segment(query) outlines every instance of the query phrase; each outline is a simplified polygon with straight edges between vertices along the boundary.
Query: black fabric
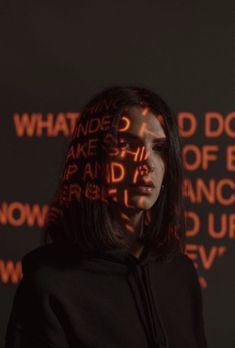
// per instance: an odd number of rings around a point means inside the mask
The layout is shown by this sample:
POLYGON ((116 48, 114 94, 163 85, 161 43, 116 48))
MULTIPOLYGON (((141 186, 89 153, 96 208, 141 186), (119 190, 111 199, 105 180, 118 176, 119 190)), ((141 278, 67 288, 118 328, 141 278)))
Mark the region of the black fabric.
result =
POLYGON ((139 259, 130 254, 126 254, 120 251, 112 251, 100 254, 86 255, 78 255, 76 246, 68 243, 53 243, 40 247, 25 255, 22 260, 23 277, 16 292, 6 334, 6 348, 45 348, 49 347, 64 348, 133 348, 207 348, 204 328, 202 298, 196 271, 191 260, 185 254, 179 253, 170 261, 164 261, 158 260, 145 249, 139 259))

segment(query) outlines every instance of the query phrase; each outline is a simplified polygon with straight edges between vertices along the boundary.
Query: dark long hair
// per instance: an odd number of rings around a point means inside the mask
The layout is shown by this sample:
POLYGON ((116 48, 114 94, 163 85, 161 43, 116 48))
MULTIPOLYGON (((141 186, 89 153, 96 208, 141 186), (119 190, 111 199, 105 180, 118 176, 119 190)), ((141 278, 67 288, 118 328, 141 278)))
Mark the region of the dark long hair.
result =
MULTIPOLYGON (((178 252, 184 252, 185 242, 185 207, 182 190, 183 180, 183 168, 181 154, 181 144, 177 127, 176 119, 166 102, 158 95, 149 89, 136 86, 114 86, 104 90, 87 103, 81 111, 80 116, 75 127, 73 136, 67 152, 63 174, 60 180, 57 191, 48 211, 44 233, 44 242, 57 241, 70 241, 76 244, 81 252, 105 251, 115 249, 128 250, 128 243, 124 236, 118 232, 114 231, 110 213, 107 204, 101 199, 84 199, 84 195, 79 190, 82 186, 81 176, 76 169, 78 160, 74 154, 75 144, 79 141, 87 141, 87 136, 84 131, 84 122, 89 119, 100 118, 106 115, 110 115, 114 125, 119 118, 126 106, 135 106, 148 107, 152 113, 161 115, 163 119, 163 128, 168 140, 168 147, 164 154, 166 172, 163 183, 165 188, 161 190, 157 200, 151 209, 151 220, 148 226, 145 226, 142 240, 145 246, 158 257, 169 259, 178 252), (80 186, 76 185, 80 181, 80 186)), ((113 132, 112 126, 108 130, 104 128, 97 138, 100 144, 106 135, 113 132)), ((100 152, 94 157, 100 164, 104 155, 101 145, 100 152)), ((93 180, 93 184, 102 181, 102 170, 98 170, 98 178, 93 180)), ((87 160, 80 158, 79 168, 85 167, 87 160)))

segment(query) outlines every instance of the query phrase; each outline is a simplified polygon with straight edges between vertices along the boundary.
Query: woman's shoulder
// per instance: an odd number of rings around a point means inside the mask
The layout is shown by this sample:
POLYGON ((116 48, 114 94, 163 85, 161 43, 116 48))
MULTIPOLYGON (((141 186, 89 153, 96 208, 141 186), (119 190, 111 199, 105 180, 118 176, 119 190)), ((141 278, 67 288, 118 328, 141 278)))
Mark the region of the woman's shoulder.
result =
POLYGON ((193 261, 186 253, 180 252, 175 259, 175 264, 173 267, 173 269, 175 273, 175 277, 178 277, 179 281, 182 281, 183 284, 187 284, 194 292, 199 292, 201 291, 200 286, 198 272, 195 266, 193 261))
POLYGON ((182 268, 186 274, 191 274, 192 278, 198 277, 196 268, 195 268, 193 260, 185 253, 180 253, 179 256, 179 262, 181 263, 182 267, 182 268))
POLYGON ((195 269, 195 268, 194 264, 192 260, 187 254, 183 252, 179 252, 176 256, 178 262, 187 269, 190 270, 195 269))
POLYGON ((166 278, 177 281, 187 282, 187 283, 192 285, 193 286, 198 285, 198 274, 193 262, 191 258, 185 253, 181 252, 178 252, 168 259, 161 262, 159 262, 155 263, 155 267, 156 271, 159 276, 159 277, 166 278))
POLYGON ((23 256, 21 261, 22 265, 22 272, 24 276, 40 275, 49 276, 53 274, 60 273, 65 269, 69 269, 79 263, 82 257, 80 256, 76 247, 69 243, 65 242, 51 242, 51 243, 39 246, 27 253, 23 256))
POLYGON ((184 271, 192 272, 190 271, 195 271, 195 267, 193 262, 191 258, 185 253, 181 251, 179 252, 175 253, 173 257, 169 259, 168 263, 173 267, 177 267, 182 266, 179 268, 186 270, 184 271))

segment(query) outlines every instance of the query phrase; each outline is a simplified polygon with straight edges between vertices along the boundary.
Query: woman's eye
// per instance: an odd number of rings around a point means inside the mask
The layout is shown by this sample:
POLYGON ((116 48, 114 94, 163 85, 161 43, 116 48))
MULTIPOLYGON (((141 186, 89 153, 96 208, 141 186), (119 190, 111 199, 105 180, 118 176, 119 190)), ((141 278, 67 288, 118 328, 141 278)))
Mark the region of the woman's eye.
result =
POLYGON ((168 147, 168 146, 167 142, 162 142, 164 143, 155 144, 153 148, 155 150, 153 151, 160 152, 164 152, 168 147))
POLYGON ((131 147, 130 143, 126 142, 120 142, 119 145, 121 148, 126 148, 127 149, 131 147))
MULTIPOLYGON (((138 145, 135 145, 128 142, 121 142, 117 145, 119 145, 119 147, 127 149, 130 149, 134 147, 134 145, 137 149, 138 145)), ((154 151, 161 152, 163 151, 163 146, 159 145, 155 145, 153 148, 154 151)), ((143 146, 138 146, 141 147, 143 146)))
POLYGON ((154 151, 161 152, 163 151, 163 147, 159 145, 155 145, 153 148, 154 151))
MULTIPOLYGON (((126 141, 121 141, 118 143, 118 147, 122 149, 129 150, 133 150, 133 151, 138 149, 138 147, 140 148, 144 147, 141 145, 126 141)), ((155 144, 153 147, 153 151, 156 152, 161 153, 163 152, 165 148, 164 144, 155 144)))

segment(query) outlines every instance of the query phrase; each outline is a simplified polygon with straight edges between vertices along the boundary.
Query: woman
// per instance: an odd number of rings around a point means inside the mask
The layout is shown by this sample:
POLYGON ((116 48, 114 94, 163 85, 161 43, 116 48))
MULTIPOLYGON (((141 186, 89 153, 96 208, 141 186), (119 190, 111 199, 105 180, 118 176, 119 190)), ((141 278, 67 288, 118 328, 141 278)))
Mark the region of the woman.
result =
POLYGON ((206 348, 201 290, 193 263, 184 253, 185 234, 184 209, 182 194, 182 164, 179 138, 175 119, 166 103, 155 93, 145 88, 116 86, 105 90, 92 99, 83 109, 76 125, 66 156, 64 169, 55 198, 49 210, 45 233, 47 243, 24 256, 22 260, 23 277, 16 293, 6 335, 6 348, 36 347, 117 348, 134 347, 206 348))

